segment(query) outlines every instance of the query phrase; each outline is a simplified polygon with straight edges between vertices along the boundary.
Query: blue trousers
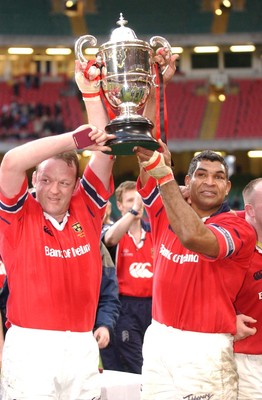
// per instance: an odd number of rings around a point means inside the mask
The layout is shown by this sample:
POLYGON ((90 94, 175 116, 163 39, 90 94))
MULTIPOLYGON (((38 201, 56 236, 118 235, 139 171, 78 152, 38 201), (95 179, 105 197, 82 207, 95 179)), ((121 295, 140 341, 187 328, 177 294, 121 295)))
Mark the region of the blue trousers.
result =
POLYGON ((106 349, 101 349, 101 356, 104 369, 121 371, 133 373, 141 374, 143 360, 142 355, 142 348, 145 331, 150 324, 152 319, 152 298, 146 298, 126 296, 121 296, 120 294, 119 299, 121 303, 120 315, 115 329, 115 333, 106 349))

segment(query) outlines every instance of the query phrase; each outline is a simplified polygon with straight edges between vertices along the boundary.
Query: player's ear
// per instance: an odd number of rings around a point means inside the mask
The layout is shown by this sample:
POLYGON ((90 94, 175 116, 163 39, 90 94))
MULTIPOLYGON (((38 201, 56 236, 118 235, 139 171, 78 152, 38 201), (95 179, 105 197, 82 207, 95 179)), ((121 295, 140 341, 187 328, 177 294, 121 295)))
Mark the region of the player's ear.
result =
POLYGON ((231 187, 231 181, 227 181, 226 196, 229 194, 231 187))
POLYGON ((36 183, 36 171, 34 171, 32 175, 32 186, 35 187, 36 183))
POLYGON ((190 180, 190 176, 188 175, 186 175, 184 179, 185 186, 188 187, 189 185, 190 180))
POLYGON ((245 205, 246 219, 248 218, 252 218, 251 219, 255 217, 254 207, 250 204, 247 204, 245 205))

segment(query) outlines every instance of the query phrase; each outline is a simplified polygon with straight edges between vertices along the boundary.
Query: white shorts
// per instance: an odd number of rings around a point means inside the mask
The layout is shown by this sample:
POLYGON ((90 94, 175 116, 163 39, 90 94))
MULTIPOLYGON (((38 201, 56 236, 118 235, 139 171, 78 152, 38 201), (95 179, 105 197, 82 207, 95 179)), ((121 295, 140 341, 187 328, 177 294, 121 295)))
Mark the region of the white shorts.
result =
POLYGON ((235 360, 236 360, 239 377, 239 385, 238 400, 262 400, 262 355, 250 355, 238 353, 235 353, 235 360))
POLYGON ((229 334, 214 334, 183 331, 166 326, 153 320, 146 333, 144 339, 143 352, 144 362, 142 370, 142 400, 193 400, 197 399, 206 400, 237 400, 237 374, 233 351, 233 337, 229 334))
POLYGON ((81 333, 31 329, 23 328, 12 326, 7 332, 4 346, 1 381, 1 400, 80 400, 99 399, 101 393, 98 367, 99 359, 99 352, 97 343, 91 332, 81 333))

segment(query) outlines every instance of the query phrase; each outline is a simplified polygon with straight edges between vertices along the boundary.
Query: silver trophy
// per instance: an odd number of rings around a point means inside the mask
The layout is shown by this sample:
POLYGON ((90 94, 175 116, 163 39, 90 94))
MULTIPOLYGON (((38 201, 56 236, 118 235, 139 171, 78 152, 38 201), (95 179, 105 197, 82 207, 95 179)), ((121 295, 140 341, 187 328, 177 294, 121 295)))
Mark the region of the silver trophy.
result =
MULTIPOLYGON (((159 146, 158 142, 153 138, 151 133, 154 126, 152 122, 137 112, 146 104, 152 86, 155 85, 155 74, 153 66, 154 62, 153 58, 154 54, 154 50, 158 47, 167 47, 171 53, 171 48, 167 40, 159 36, 155 36, 150 39, 150 44, 142 40, 138 40, 133 30, 125 26, 127 23, 121 12, 118 22, 119 27, 113 30, 109 41, 100 46, 99 51, 105 72, 99 84, 102 85, 103 92, 108 102, 117 115, 105 128, 107 132, 116 136, 116 138, 108 141, 106 145, 110 146, 113 152, 109 154, 122 155, 132 155, 134 146, 141 146, 155 151, 159 146)), ((85 43, 89 46, 96 46, 97 40, 94 36, 88 35, 80 36, 75 45, 75 55, 80 62, 87 61, 82 52, 82 47, 85 43)))

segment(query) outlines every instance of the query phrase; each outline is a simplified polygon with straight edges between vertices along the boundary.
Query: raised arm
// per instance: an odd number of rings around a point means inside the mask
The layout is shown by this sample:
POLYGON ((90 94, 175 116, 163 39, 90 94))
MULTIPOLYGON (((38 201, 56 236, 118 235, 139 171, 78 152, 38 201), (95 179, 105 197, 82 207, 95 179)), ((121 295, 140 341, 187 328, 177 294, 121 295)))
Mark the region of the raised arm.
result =
POLYGON ((136 153, 140 161, 140 167, 142 171, 142 175, 146 173, 142 169, 146 169, 148 174, 154 177, 158 182, 162 199, 170 225, 184 246, 190 250, 204 254, 211 257, 216 257, 219 251, 219 247, 217 239, 210 229, 208 229, 190 205, 186 202, 176 181, 171 168, 171 155, 166 145, 160 140, 159 142, 163 149, 163 153, 155 152, 138 148, 136 153))
MULTIPOLYGON (((110 177, 112 173, 112 170, 114 162, 114 157, 110 155, 104 153, 100 151, 96 151, 98 152, 93 152, 92 156, 90 160, 89 164, 93 171, 96 175, 103 183, 106 188, 109 189, 109 185, 110 177)), ((94 124, 100 129, 104 129, 108 122, 108 118, 107 113, 101 99, 99 101, 89 102, 85 102, 85 104, 88 116, 89 123, 94 124)))
POLYGON ((144 211, 142 200, 140 195, 137 192, 135 199, 132 209, 139 214, 135 215, 132 213, 128 212, 125 214, 106 230, 104 237, 104 242, 107 247, 111 247, 118 244, 120 240, 130 228, 132 224, 136 223, 140 224, 141 219, 143 215, 143 209, 144 211))
POLYGON ((77 134, 84 138, 89 145, 85 148, 92 150, 108 150, 109 148, 103 145, 107 139, 111 137, 111 136, 93 126, 87 124, 81 126, 73 131, 58 135, 51 136, 35 140, 16 147, 8 151, 5 155, 2 161, 0 171, 0 187, 3 194, 7 197, 12 197, 18 193, 26 176, 26 171, 34 167, 41 162, 59 153, 76 149, 76 144, 74 139, 74 135, 77 134), (95 144, 89 144, 93 142, 95 144))
MULTIPOLYGON (((75 63, 75 79, 78 87, 82 94, 88 118, 88 122, 100 129, 103 130, 109 121, 108 115, 101 98, 100 81, 101 78, 100 73, 100 69, 93 64, 76 62, 75 63)), ((100 152, 96 152, 92 154, 89 164, 93 171, 103 183, 106 188, 108 188, 113 165, 114 157, 100 152)), ((112 138, 115 136, 111 135, 109 136, 112 138)))
POLYGON ((170 225, 179 238, 183 245, 190 250, 204 254, 211 257, 217 257, 219 253, 219 245, 215 234, 209 229, 206 226, 193 209, 184 199, 182 195, 179 187, 175 180, 161 186, 160 187, 160 191, 170 225))

